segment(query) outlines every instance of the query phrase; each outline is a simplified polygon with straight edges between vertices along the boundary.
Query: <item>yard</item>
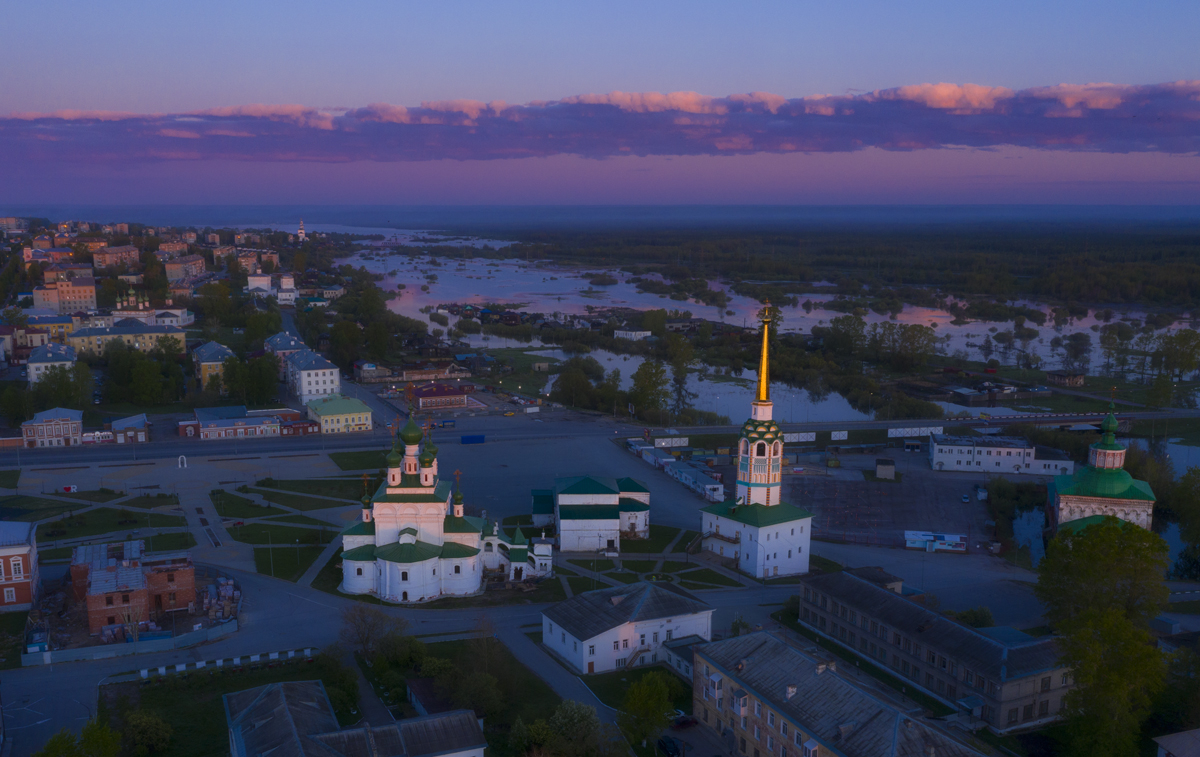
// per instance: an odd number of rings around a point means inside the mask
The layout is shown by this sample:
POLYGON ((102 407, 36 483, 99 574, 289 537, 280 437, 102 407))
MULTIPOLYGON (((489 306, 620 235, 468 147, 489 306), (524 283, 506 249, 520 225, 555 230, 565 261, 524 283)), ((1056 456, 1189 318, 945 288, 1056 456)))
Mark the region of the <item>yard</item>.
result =
POLYGON ((687 551, 687 548, 696 537, 699 536, 699 532, 696 531, 686 530, 671 550, 672 553, 683 553, 687 551))
POLYGON ((25 495, 14 495, 8 497, 0 498, 0 520, 8 520, 28 522, 54 517, 60 514, 80 509, 87 506, 86 504, 75 506, 62 502, 25 495))
POLYGON ((176 494, 160 493, 154 494, 142 494, 119 503, 121 507, 130 507, 142 509, 151 509, 168 505, 179 505, 179 499, 176 494))
POLYGON ((620 547, 622 552, 637 553, 662 553, 674 537, 680 533, 680 529, 667 526, 649 525, 649 538, 645 540, 633 540, 625 538, 621 539, 620 547))
POLYGON ((211 490, 209 495, 219 515, 224 518, 245 519, 289 514, 289 511, 281 508, 261 505, 254 501, 220 489, 211 490))
POLYGON ((258 573, 271 576, 293 582, 297 581, 311 565, 323 553, 323 546, 306 546, 298 548, 290 547, 255 547, 254 554, 256 569, 258 573))
POLYGON ((299 494, 272 491, 254 488, 249 488, 249 493, 259 494, 267 501, 297 510, 305 511, 340 507, 344 507, 350 503, 327 499, 320 499, 299 494))
POLYGON ((78 514, 56 521, 40 524, 37 529, 38 542, 59 539, 71 539, 123 531, 133 537, 140 528, 183 528, 186 524, 184 517, 147 512, 141 512, 102 507, 78 514))
POLYGON ((263 523, 252 523, 240 526, 235 526, 229 529, 231 535, 236 541, 258 545, 291 546, 297 543, 305 545, 328 544, 336 536, 337 530, 332 527, 324 530, 313 529, 263 523))
POLYGON ((696 583, 699 582, 720 586, 733 587, 739 587, 744 584, 727 577, 710 568, 702 568, 677 574, 680 580, 696 583))
POLYGON ((21 469, 8 470, 0 471, 0 488, 16 489, 21 475, 21 469))
POLYGON ((354 471, 370 469, 376 471, 385 467, 388 451, 382 450, 367 451, 337 452, 328 454, 329 458, 343 471, 354 471))
POLYGON ((617 710, 622 706, 627 689, 634 683, 651 673, 658 672, 668 677, 671 681, 672 707, 688 713, 692 712, 692 693, 691 686, 686 684, 662 664, 584 676, 580 678, 602 703, 617 710))
MULTIPOLYGON (((283 480, 265 479, 257 482, 257 486, 303 494, 344 499, 359 502, 364 495, 364 485, 360 478, 341 478, 339 479, 317 479, 283 480)), ((369 476, 366 490, 366 494, 374 494, 379 485, 379 478, 369 476)))
POLYGON ((125 496, 125 493, 115 491, 106 488, 93 491, 65 492, 58 493, 56 491, 55 496, 71 499, 76 499, 96 503, 106 503, 125 496))

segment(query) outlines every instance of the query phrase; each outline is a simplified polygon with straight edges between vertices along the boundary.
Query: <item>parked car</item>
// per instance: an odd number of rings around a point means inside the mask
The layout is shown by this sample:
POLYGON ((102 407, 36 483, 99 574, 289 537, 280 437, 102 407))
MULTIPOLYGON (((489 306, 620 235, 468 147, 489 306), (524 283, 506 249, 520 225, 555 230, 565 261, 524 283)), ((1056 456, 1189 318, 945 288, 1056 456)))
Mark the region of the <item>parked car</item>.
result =
POLYGON ((970 499, 969 495, 962 495, 961 501, 964 503, 969 503, 970 499))
POLYGON ((695 717, 688 715, 682 715, 674 719, 671 724, 671 728, 678 730, 681 730, 695 726, 698 722, 695 717))
POLYGON ((667 757, 679 757, 681 753, 681 749, 678 742, 670 736, 662 736, 657 743, 657 751, 667 757))

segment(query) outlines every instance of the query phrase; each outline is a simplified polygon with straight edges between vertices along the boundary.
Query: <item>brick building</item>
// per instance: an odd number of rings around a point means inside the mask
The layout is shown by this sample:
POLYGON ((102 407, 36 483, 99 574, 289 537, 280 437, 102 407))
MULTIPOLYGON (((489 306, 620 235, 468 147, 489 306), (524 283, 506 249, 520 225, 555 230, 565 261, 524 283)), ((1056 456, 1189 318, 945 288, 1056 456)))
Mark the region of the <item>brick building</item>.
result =
POLYGON ((10 521, 0 521, 0 612, 22 611, 29 610, 37 599, 39 582, 37 549, 34 527, 29 523, 10 521))
POLYGON ((199 255, 186 255, 170 261, 165 264, 166 275, 169 282, 175 282, 199 276, 205 272, 205 259, 199 255))
POLYGON ((145 553, 143 540, 104 544, 85 545, 74 548, 70 570, 73 598, 78 602, 86 602, 89 630, 93 634, 101 633, 105 627, 143 622, 172 611, 187 610, 196 601, 194 568, 188 552, 145 553))
POLYGON ((458 385, 451 385, 434 382, 429 384, 418 386, 413 389, 413 396, 420 409, 434 409, 467 406, 467 395, 473 392, 474 384, 458 385))
POLYGON ((158 252, 166 254, 168 259, 173 258, 188 252, 188 247, 187 243, 178 241, 172 242, 163 242, 159 244, 158 252))
POLYGON ((62 408, 54 408, 36 414, 32 420, 24 422, 21 426, 24 445, 28 448, 59 446, 74 446, 82 443, 82 411, 62 408))
POLYGON ((106 247, 93 253, 93 263, 96 268, 104 268, 124 264, 128 266, 135 265, 140 261, 140 253, 137 247, 132 245, 106 247))
POLYGON ((70 313, 78 311, 91 311, 97 308, 95 279, 89 276, 83 276, 71 279, 64 279, 44 284, 33 289, 34 308, 45 309, 61 313, 70 313))

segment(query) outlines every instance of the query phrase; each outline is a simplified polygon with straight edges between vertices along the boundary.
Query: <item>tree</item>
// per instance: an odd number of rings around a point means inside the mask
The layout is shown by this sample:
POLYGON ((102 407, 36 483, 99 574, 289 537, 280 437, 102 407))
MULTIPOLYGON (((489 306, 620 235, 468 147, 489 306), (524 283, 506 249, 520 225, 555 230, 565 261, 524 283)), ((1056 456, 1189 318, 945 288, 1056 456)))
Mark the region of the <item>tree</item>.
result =
POLYGON ((34 757, 80 757, 81 753, 79 749, 77 736, 68 729, 63 728, 50 737, 40 750, 34 753, 34 757))
POLYGON ((768 317, 771 319, 769 323, 769 337, 773 340, 777 337, 784 321, 783 312, 777 304, 767 304, 757 312, 757 317, 761 322, 761 318, 768 317))
POLYGON ((1193 466, 1188 468, 1175 486, 1171 497, 1172 509, 1178 514, 1180 519, 1181 535, 1186 542, 1190 544, 1200 543, 1200 467, 1193 466))
POLYGON ((146 405, 152 405, 160 403, 163 398, 163 378, 158 364, 146 358, 133 366, 131 389, 134 401, 139 404, 146 405))
POLYGON ((631 399, 636 409, 642 413, 643 417, 650 417, 650 413, 660 413, 667 403, 668 397, 666 372, 662 363, 657 361, 645 360, 632 376, 631 399))
POLYGON ((986 606, 981 605, 977 607, 955 612, 948 612, 947 615, 975 628, 989 628, 995 625, 994 619, 991 610, 986 606))
POLYGON ((544 744, 552 754, 568 757, 616 757, 625 755, 628 749, 619 733, 599 720, 595 708, 572 700, 565 700, 557 708, 547 723, 545 731, 538 727, 540 720, 530 727, 530 741, 544 744))
POLYGON ((129 712, 125 717, 125 734, 133 746, 133 751, 136 757, 148 757, 148 755, 166 750, 170 743, 173 733, 172 727, 156 714, 139 709, 129 712))
POLYGON ((1150 388, 1147 392, 1147 400, 1149 404, 1159 408, 1168 407, 1171 403, 1174 392, 1174 385, 1169 376, 1165 373, 1160 373, 1154 380, 1150 388))
POLYGON ((356 603, 346 608, 342 614, 343 627, 341 633, 341 641, 343 645, 351 648, 366 656, 373 655, 381 641, 388 637, 403 635, 408 625, 403 619, 393 616, 378 608, 356 603))
POLYGON ((352 321, 343 320, 335 324, 330 332, 330 341, 331 355, 334 362, 344 369, 348 368, 358 359, 363 339, 362 329, 352 321))
POLYGON ((24 388, 8 386, 0 396, 0 409, 10 426, 17 426, 29 418, 30 395, 24 388))
POLYGON ((11 325, 17 328, 24 328, 28 322, 28 317, 20 307, 14 307, 5 308, 0 316, 5 324, 11 325))
POLYGON ((121 750, 121 734, 115 731, 96 717, 86 722, 82 728, 78 743, 80 757, 118 757, 121 750))
POLYGON ((670 692, 672 683, 663 672, 656 671, 647 674, 630 685, 627 690, 618 717, 620 726, 633 743, 644 743, 648 739, 667 727, 669 720, 667 713, 671 710, 672 702, 670 692))

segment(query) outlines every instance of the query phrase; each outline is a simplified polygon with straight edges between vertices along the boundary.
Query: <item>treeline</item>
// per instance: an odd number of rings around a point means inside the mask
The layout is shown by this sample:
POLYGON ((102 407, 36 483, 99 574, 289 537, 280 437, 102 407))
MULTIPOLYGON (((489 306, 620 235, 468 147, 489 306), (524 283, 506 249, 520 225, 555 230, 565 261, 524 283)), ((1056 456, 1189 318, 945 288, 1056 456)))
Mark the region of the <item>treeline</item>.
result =
POLYGON ((320 343, 322 335, 327 334, 330 346, 330 360, 346 371, 359 359, 367 358, 378 361, 386 360, 398 350, 407 337, 424 335, 428 328, 426 323, 394 313, 388 309, 385 294, 375 283, 374 276, 365 270, 342 266, 341 271, 346 282, 346 293, 328 306, 296 311, 295 319, 297 327, 306 343, 314 348, 320 343))

